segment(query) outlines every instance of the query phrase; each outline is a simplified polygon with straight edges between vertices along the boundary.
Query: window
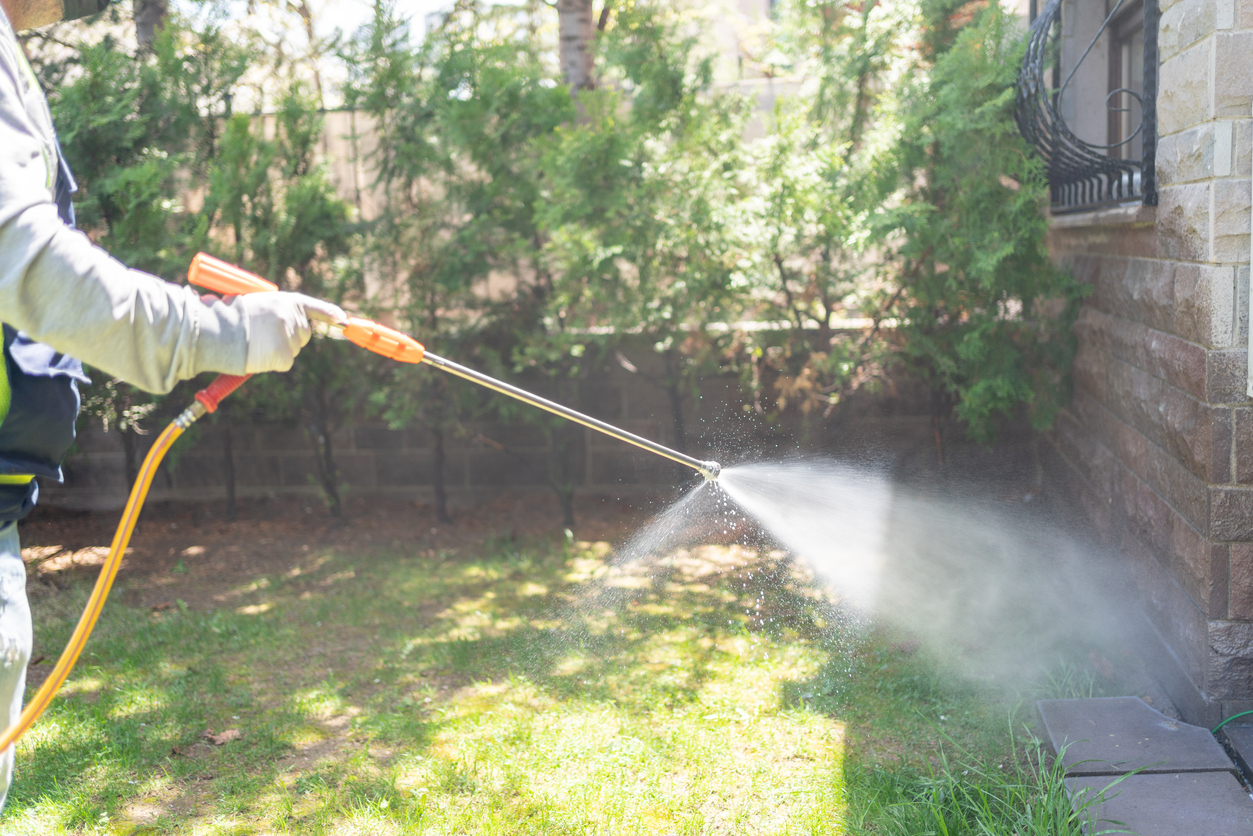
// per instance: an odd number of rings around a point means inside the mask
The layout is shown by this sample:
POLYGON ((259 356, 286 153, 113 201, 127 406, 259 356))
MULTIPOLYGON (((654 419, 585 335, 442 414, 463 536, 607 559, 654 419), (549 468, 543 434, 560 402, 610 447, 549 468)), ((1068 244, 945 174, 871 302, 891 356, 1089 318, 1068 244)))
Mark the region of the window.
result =
POLYGON ((1111 155, 1127 160, 1137 160, 1143 157, 1142 121, 1143 115, 1140 103, 1144 88, 1143 3, 1136 2, 1125 9, 1116 11, 1109 29, 1111 46, 1109 52, 1108 142, 1111 155))
POLYGON ((1053 212, 1084 210, 1105 204, 1138 201, 1151 206, 1156 203, 1154 165, 1156 132, 1155 105, 1157 66, 1157 0, 1051 0, 1033 17, 1027 52, 1019 72, 1017 118, 1020 130, 1047 162, 1053 212))

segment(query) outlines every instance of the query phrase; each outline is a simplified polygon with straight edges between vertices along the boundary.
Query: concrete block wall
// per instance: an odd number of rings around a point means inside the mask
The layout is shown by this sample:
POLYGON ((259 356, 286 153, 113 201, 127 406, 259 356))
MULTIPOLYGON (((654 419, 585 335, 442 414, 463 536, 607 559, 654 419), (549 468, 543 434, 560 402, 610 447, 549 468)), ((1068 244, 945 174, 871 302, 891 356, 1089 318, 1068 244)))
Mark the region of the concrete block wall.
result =
POLYGON ((1159 206, 1124 206, 1053 218, 1050 250, 1093 290, 1079 317, 1074 398, 1051 435, 1054 470, 1068 477, 1077 505, 1122 555, 1129 580, 1146 606, 1158 673, 1189 720, 1206 724, 1253 706, 1253 403, 1247 393, 1250 232, 1253 135, 1253 0, 1161 0, 1157 170, 1159 206))

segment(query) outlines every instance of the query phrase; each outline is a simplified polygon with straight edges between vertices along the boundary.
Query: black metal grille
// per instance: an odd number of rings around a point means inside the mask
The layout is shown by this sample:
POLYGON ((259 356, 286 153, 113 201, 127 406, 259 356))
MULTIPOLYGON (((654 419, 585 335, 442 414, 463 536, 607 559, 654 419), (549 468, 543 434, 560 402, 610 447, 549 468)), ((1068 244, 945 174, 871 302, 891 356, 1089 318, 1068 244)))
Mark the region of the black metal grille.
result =
MULTIPOLYGON (((1157 205, 1155 177, 1158 7, 1157 0, 1143 0, 1143 27, 1144 49, 1143 90, 1139 93, 1122 87, 1108 94, 1105 107, 1115 109, 1110 99, 1120 94, 1128 94, 1140 102, 1141 122, 1132 134, 1116 143, 1100 145, 1082 140, 1072 132, 1059 111, 1061 96, 1076 67, 1059 67, 1062 0, 1050 0, 1031 24, 1027 50, 1018 74, 1016 120, 1022 135, 1032 143, 1046 162, 1053 211, 1072 211, 1090 208, 1095 205, 1139 199, 1146 205, 1157 205), (1142 138, 1143 156, 1139 159, 1121 159, 1108 152, 1129 143, 1138 136, 1142 138), (1062 69, 1067 72, 1066 80, 1058 84, 1062 69)), ((1081 64, 1118 11, 1117 6, 1093 37, 1090 45, 1077 62, 1081 64)))

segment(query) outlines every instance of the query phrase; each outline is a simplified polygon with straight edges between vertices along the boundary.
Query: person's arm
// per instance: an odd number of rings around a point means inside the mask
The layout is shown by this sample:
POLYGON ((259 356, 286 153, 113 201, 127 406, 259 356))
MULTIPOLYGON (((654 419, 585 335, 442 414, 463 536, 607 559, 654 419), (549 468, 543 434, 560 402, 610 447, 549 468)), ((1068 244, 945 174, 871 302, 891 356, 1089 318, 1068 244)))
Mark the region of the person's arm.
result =
POLYGON ((56 158, 25 106, 15 41, 0 36, 0 320, 38 340, 151 392, 167 392, 179 381, 209 370, 234 374, 286 369, 309 337, 308 314, 337 322, 345 318, 339 308, 292 293, 259 294, 205 305, 192 290, 126 267, 59 220, 53 198, 56 158))
MULTIPOLYGON (((247 333, 239 311, 220 302, 205 306, 195 293, 125 267, 94 246, 82 234, 69 229, 57 218, 54 205, 43 203, 0 223, 0 319, 38 340, 148 391, 167 392, 178 382, 205 370, 241 374, 245 372, 247 333)), ((5 196, 0 199, 0 218, 3 213, 5 196)))

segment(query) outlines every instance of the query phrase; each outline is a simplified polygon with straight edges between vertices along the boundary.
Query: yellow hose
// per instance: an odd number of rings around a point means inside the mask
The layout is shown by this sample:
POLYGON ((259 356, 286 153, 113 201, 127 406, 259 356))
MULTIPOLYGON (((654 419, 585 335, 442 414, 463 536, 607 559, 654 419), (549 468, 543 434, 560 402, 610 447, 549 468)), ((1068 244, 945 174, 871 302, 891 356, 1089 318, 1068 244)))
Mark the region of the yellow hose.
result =
POLYGON ((168 450, 183 432, 187 422, 180 420, 170 424, 158 437, 146 457, 133 486, 108 554, 90 598, 69 642, 52 672, 23 712, 17 724, 7 729, 0 737, 0 752, 4 751, 18 739, 43 713, 67 678, 79 657, 97 621, 112 586, 150 487, 159 465, 168 450))

